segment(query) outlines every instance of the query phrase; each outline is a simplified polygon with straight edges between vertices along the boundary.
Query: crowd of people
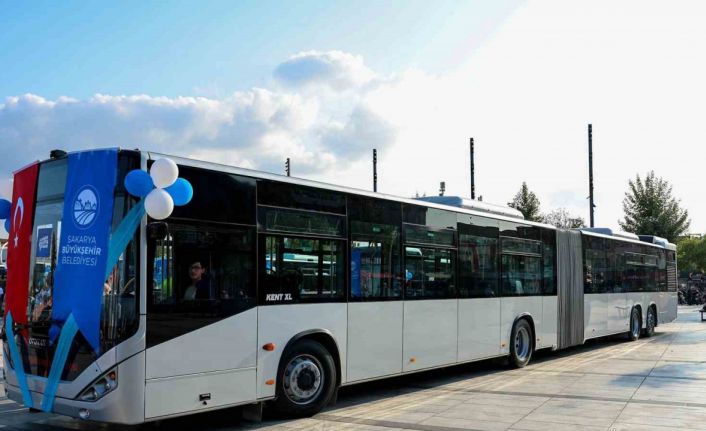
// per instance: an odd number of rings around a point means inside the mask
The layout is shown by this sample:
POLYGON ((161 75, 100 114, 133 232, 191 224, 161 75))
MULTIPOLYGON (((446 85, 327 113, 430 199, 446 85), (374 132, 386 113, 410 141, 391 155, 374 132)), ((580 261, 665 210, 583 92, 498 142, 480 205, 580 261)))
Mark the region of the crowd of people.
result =
POLYGON ((699 272, 694 272, 690 273, 687 279, 683 280, 679 283, 679 304, 686 305, 700 305, 706 303, 706 275, 701 271, 699 272))

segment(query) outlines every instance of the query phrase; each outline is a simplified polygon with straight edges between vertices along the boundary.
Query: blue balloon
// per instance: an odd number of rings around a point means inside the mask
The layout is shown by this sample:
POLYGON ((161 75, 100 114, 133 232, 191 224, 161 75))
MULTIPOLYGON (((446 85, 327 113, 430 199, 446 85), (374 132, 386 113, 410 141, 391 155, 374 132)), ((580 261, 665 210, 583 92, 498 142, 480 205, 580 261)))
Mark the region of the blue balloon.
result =
POLYGON ((151 177, 147 172, 137 169, 136 169, 129 172, 125 177, 124 184, 127 190, 131 195, 139 197, 145 197, 154 187, 153 181, 151 177))
POLYGON ((4 199, 0 199, 0 219, 8 219, 10 215, 11 207, 11 202, 8 200, 4 199))
POLYGON ((10 218, 6 218, 4 224, 5 229, 9 234, 11 226, 11 222, 10 218))
POLYGON ((178 178, 175 183, 165 189, 171 196, 174 202, 174 205, 179 206, 187 204, 191 200, 193 196, 193 190, 192 186, 189 181, 183 178, 178 178))

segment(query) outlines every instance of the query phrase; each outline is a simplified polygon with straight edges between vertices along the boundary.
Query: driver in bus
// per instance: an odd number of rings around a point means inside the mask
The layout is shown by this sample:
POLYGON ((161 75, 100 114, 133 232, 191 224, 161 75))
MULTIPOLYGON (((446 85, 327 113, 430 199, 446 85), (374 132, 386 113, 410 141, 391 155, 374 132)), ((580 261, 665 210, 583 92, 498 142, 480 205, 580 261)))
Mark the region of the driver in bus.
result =
POLYGON ((184 295, 184 300, 209 299, 210 295, 210 287, 207 279, 205 275, 207 267, 202 264, 200 260, 195 260, 189 267, 190 284, 186 289, 184 295))

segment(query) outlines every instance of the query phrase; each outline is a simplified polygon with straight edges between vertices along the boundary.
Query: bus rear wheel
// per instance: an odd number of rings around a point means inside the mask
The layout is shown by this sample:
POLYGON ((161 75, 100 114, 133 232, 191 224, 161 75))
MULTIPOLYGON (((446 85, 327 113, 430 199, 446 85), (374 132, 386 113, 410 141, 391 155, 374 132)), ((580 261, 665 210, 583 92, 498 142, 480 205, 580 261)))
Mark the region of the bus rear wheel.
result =
POLYGON ((631 312, 630 323, 630 330, 628 334, 629 341, 635 341, 639 339, 641 331, 641 317, 639 309, 637 307, 633 307, 631 312))
POLYGON ((510 346, 510 356, 509 361, 511 366, 518 368, 525 367, 529 362, 532 356, 534 348, 532 328, 526 319, 520 319, 514 325, 511 333, 510 346))
POLYGON ((654 307, 649 307, 647 311, 646 321, 645 328, 643 334, 646 337, 651 337, 655 334, 656 320, 656 315, 654 307))
POLYGON ((303 340, 295 344, 284 353, 280 363, 277 379, 277 395, 274 404, 275 410, 282 415, 289 417, 304 417, 313 415, 325 407, 334 394, 336 385, 336 367, 331 353, 318 342, 311 340, 303 340))

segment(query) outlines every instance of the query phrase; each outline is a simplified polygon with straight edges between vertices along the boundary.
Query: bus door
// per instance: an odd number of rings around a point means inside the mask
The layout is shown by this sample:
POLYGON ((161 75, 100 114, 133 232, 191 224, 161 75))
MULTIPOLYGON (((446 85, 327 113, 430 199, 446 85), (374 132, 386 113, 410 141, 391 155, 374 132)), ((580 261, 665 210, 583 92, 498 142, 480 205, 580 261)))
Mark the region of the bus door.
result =
POLYGON ((453 363, 457 361, 458 327, 458 302, 456 290, 456 235, 453 230, 441 228, 404 224, 405 244, 404 249, 405 265, 405 290, 403 344, 403 371, 410 371, 453 363))
POLYGON ((350 291, 348 307, 348 321, 347 380, 354 381, 400 373, 402 369, 401 359, 402 353, 403 310, 402 289, 404 278, 402 271, 401 242, 401 204, 361 197, 348 197, 350 239, 349 246, 349 281, 350 291))
POLYGON ((148 256, 146 383, 146 418, 234 403, 255 399, 257 320, 255 288, 255 233, 253 227, 216 227, 200 224, 158 224, 149 225, 148 256))

